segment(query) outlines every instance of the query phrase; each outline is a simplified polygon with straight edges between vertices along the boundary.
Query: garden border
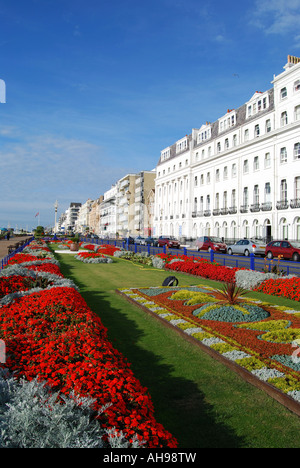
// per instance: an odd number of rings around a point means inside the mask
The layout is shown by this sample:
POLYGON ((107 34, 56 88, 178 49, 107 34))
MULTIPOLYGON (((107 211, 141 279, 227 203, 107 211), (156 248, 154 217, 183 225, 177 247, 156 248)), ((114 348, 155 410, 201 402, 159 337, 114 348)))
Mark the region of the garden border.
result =
POLYGON ((243 368, 234 362, 228 359, 213 349, 207 346, 192 336, 189 335, 179 328, 174 326, 168 321, 162 317, 161 317, 133 299, 129 297, 120 290, 115 290, 115 292, 124 298, 129 302, 136 305, 145 312, 159 320, 166 326, 176 331, 181 336, 190 342, 200 347, 204 352, 223 364, 228 368, 241 376, 244 380, 257 388, 266 392, 271 397, 295 414, 300 417, 300 404, 288 395, 285 394, 278 389, 267 383, 259 379, 246 369, 243 368))

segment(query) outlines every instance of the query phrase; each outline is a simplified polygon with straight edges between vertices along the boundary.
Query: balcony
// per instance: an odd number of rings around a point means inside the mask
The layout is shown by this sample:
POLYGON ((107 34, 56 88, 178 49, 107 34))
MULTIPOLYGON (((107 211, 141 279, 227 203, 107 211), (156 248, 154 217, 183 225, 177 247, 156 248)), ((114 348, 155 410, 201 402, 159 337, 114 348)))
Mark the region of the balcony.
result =
POLYGON ((294 209, 296 208, 300 208, 300 198, 294 198, 296 199, 292 199, 290 203, 290 208, 294 209))
POLYGON ((276 206, 277 210, 284 210, 289 208, 289 204, 287 200, 279 200, 281 201, 277 201, 276 206))
POLYGON ((213 212, 213 216, 217 216, 220 215, 220 209, 216 208, 218 209, 214 209, 213 212))
POLYGON ((212 210, 208 209, 204 211, 204 216, 207 217, 211 216, 211 211, 212 210))
POLYGON ((228 212, 230 214, 236 214, 237 212, 237 207, 235 206, 231 206, 233 207, 229 207, 228 212))
POLYGON ((227 215, 228 213, 228 208, 221 208, 220 212, 221 210, 221 215, 227 215))
POLYGON ((240 213, 248 213, 248 205, 241 205, 240 208, 240 213))
POLYGON ((259 212, 260 210, 260 205, 259 203, 255 203, 255 204, 250 205, 250 211, 253 212, 259 212))
POLYGON ((270 202, 264 202, 266 203, 262 203, 261 206, 261 210, 264 211, 271 211, 272 209, 272 203, 270 202))

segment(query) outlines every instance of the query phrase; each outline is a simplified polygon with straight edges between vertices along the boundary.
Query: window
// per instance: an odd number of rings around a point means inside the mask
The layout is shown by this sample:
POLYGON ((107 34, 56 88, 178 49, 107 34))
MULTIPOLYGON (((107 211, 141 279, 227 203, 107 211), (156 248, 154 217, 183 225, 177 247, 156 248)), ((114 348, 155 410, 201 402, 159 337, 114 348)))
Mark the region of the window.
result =
POLYGON ((267 203, 271 201, 271 186, 269 182, 268 181, 265 185, 265 202, 267 203))
POLYGON ((234 136, 233 134, 233 146, 236 147, 238 143, 237 137, 236 133, 234 136))
POLYGON ((243 205, 246 206, 248 205, 248 187, 245 187, 243 191, 243 205))
POLYGON ((244 141, 248 141, 249 139, 249 131, 247 128, 244 133, 244 141))
POLYGON ((225 140, 225 149, 229 149, 229 141, 227 137, 225 140))
POLYGON ((197 187, 198 185, 198 178, 199 177, 195 176, 194 181, 194 186, 197 187))
POLYGON ((219 182, 220 178, 220 172, 218 168, 216 171, 216 182, 219 182))
POLYGON ((283 88, 282 88, 280 92, 280 96, 281 100, 286 98, 287 96, 287 88, 285 87, 283 88))
POLYGON ((266 133, 272 132, 271 131, 271 121, 269 118, 266 122, 266 133))
POLYGON ((300 80, 297 80, 294 84, 294 92, 296 92, 300 91, 300 80))
POLYGON ((206 202, 206 206, 207 210, 210 210, 210 195, 207 195, 206 202))
POLYGON ((299 177, 295 177, 294 182, 294 194, 296 199, 300 199, 300 177, 298 176, 299 177))
POLYGON ((201 174, 200 179, 200 185, 203 185, 204 183, 204 176, 205 175, 201 174))
POLYGON ((295 107, 294 112, 294 120, 296 121, 300 120, 300 105, 299 105, 295 107))
POLYGON ((197 212, 197 209, 198 201, 196 197, 194 200, 194 212, 197 212))
POLYGON ((219 193, 216 193, 215 202, 215 208, 218 209, 219 209, 219 193))
POLYGON ((300 159, 300 142, 299 142, 295 144, 294 147, 294 159, 300 159))
POLYGON ((207 180, 206 178, 207 184, 210 184, 210 172, 208 172, 207 175, 207 180))
POLYGON ((237 172, 236 163, 232 164, 232 177, 236 177, 237 172))
POLYGON ((243 165, 243 173, 245 174, 249 172, 249 167, 248 160, 244 160, 243 165))
POLYGON ((225 181, 228 177, 228 168, 226 165, 224 168, 223 174, 223 178, 225 181))
POLYGON ((270 153, 266 153, 265 156, 264 161, 264 165, 265 169, 268 168, 272 167, 271 166, 271 157, 270 153))
POLYGON ((223 194, 223 208, 227 208, 227 202, 228 204, 227 199, 227 192, 226 190, 223 194))
POLYGON ((259 125, 255 125, 254 135, 255 137, 259 137, 260 133, 260 129, 259 125))
POLYGON ((281 115, 281 126, 284 126, 288 124, 288 118, 287 113, 285 110, 281 115))
POLYGON ((253 169, 254 171, 258 171, 259 169, 259 157, 257 156, 255 157, 254 158, 253 169))
POLYGON ((280 200, 286 202, 287 200, 287 183, 286 179, 282 179, 280 185, 280 200))
POLYGON ((280 153, 280 163, 286 163, 287 161, 287 151, 285 147, 283 148, 281 148, 280 153))
POLYGON ((232 207, 235 207, 236 205, 236 190, 234 189, 232 190, 231 199, 231 203, 232 207))
POLYGON ((217 144, 217 151, 218 153, 221 152, 221 144, 219 141, 217 144))
POLYGON ((259 186, 257 185, 254 186, 253 199, 253 203, 255 204, 259 204, 259 186))

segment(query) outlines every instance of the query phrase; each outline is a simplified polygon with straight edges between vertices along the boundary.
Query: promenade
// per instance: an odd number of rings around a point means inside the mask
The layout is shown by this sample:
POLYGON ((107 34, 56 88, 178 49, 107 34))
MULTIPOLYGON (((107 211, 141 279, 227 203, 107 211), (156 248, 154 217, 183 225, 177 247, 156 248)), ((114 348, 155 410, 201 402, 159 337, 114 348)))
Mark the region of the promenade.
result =
POLYGON ((8 248, 10 245, 14 245, 19 242, 22 241, 30 239, 31 236, 26 235, 24 236, 14 236, 9 239, 10 240, 2 239, 0 241, 0 260, 1 260, 6 256, 8 255, 8 248))

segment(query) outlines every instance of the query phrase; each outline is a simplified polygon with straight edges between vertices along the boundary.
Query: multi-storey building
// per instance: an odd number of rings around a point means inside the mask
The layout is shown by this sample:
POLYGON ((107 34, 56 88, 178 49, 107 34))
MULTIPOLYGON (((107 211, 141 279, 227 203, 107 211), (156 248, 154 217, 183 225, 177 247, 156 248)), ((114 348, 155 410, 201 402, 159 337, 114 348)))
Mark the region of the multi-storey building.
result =
POLYGON ((61 216, 59 223, 61 231, 65 232, 66 233, 69 231, 73 231, 75 228, 75 222, 76 222, 81 205, 81 203, 73 202, 71 202, 69 207, 65 212, 65 214, 61 216))
POLYGON ((116 202, 117 192, 117 185, 113 185, 109 190, 104 193, 102 201, 100 205, 100 230, 99 235, 102 237, 115 237, 117 230, 116 202))
POLYGON ((113 237, 117 236, 122 237, 143 235, 147 235, 152 232, 152 225, 150 225, 152 218, 149 212, 148 203, 150 193, 154 191, 156 171, 143 171, 136 174, 128 174, 116 182, 104 195, 103 201, 100 206, 101 213, 100 220, 100 235, 103 236, 113 237))
POLYGON ((219 236, 228 239, 236 239, 241 237, 286 238, 300 240, 300 59, 289 56, 284 71, 273 79, 272 88, 263 92, 254 92, 246 103, 237 109, 230 109, 214 123, 207 122, 199 128, 162 151, 156 170, 155 197, 154 235, 174 235, 178 237, 195 238, 204 234, 219 236))
POLYGON ((75 222, 75 231, 83 234, 88 231, 89 231, 90 221, 90 213, 93 200, 89 199, 86 202, 81 205, 79 209, 77 214, 77 218, 75 222))

